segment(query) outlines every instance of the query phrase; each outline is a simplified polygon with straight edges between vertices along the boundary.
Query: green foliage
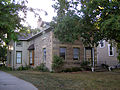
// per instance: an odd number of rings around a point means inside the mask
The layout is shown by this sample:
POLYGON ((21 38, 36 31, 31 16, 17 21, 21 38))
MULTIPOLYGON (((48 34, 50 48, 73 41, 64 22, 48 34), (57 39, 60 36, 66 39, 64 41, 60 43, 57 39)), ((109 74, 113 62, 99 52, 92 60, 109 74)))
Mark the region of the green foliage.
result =
POLYGON ((82 63, 80 64, 82 69, 85 70, 90 71, 91 69, 90 62, 88 61, 82 61, 84 62, 80 62, 82 63))
POLYGON ((9 38, 10 40, 13 39, 15 40, 16 38, 16 33, 13 31, 17 30, 15 29, 20 30, 24 28, 22 24, 19 23, 24 19, 18 16, 20 10, 22 13, 24 10, 25 12, 27 8, 26 7, 24 3, 26 3, 22 1, 23 3, 20 3, 20 2, 16 4, 14 1, 15 0, 11 1, 13 0, 0 0, 0 39, 6 42, 7 42, 9 38), (5 37, 5 33, 7 36, 8 37, 5 37))
POLYGON ((83 61, 83 63, 82 61, 80 65, 83 67, 89 66, 90 62, 88 61, 83 61))
POLYGON ((28 65, 24 66, 22 65, 16 69, 19 71, 26 70, 28 70, 32 68, 28 65))
POLYGON ((3 66, 0 67, 0 70, 5 71, 12 71, 12 68, 11 67, 7 67, 3 65, 3 66))
POLYGON ((55 0, 56 4, 53 5, 53 6, 57 12, 57 16, 52 23, 52 25, 55 29, 55 35, 60 41, 65 42, 73 42, 79 38, 82 39, 83 43, 86 45, 93 46, 98 45, 98 41, 102 40, 103 39, 108 40, 112 40, 118 43, 119 41, 120 43, 120 11, 120 1, 118 0, 74 0, 55 0))
POLYGON ((6 46, 2 46, 4 47, 0 46, 0 61, 4 62, 5 60, 6 62, 7 56, 7 50, 6 46))
POLYGON ((56 55, 53 57, 52 65, 52 69, 56 72, 59 72, 61 70, 64 63, 64 62, 63 58, 60 57, 56 55))
POLYGON ((40 12, 42 11, 46 13, 45 11, 38 9, 34 9, 30 7, 26 7, 28 6, 26 4, 28 3, 27 0, 0 0, 0 40, 6 42, 8 44, 9 41, 12 40, 17 40, 17 35, 21 32, 26 32, 27 28, 28 27, 26 27, 20 22, 26 22, 27 13, 30 12, 32 12, 35 16, 39 16, 39 14, 35 12, 38 11, 36 12, 40 12), (19 33, 15 31, 18 30, 19 32, 19 33))
POLYGON ((46 64, 42 63, 40 65, 35 68, 35 70, 36 70, 44 72, 48 72, 50 70, 44 65, 46 64))

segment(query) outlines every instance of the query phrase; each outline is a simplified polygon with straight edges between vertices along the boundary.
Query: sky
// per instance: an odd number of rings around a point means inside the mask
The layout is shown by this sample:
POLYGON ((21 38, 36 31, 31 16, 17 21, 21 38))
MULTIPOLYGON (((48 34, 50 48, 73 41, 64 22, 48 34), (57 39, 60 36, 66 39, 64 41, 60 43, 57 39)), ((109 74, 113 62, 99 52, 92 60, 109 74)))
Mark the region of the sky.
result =
MULTIPOLYGON (((28 0, 28 2, 27 6, 30 7, 35 8, 42 9, 46 11, 47 11, 48 15, 46 17, 45 14, 41 12, 40 15, 43 21, 51 22, 49 21, 51 21, 53 16, 56 16, 56 13, 54 12, 54 8, 52 8, 52 6, 54 3, 54 1, 50 0, 28 0)), ((36 28, 37 26, 37 19, 39 18, 35 18, 33 14, 29 12, 27 18, 28 16, 27 20, 29 23, 31 27, 32 25, 32 28, 36 28)))

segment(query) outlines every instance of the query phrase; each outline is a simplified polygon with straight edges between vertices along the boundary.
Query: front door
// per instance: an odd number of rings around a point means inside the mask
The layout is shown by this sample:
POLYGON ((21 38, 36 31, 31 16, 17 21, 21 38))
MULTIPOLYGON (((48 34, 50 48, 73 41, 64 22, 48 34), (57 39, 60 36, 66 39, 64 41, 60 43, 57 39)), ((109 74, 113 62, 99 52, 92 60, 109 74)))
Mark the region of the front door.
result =
POLYGON ((93 58, 92 49, 91 47, 90 47, 85 47, 85 61, 89 61, 91 64, 93 59, 92 56, 93 58))

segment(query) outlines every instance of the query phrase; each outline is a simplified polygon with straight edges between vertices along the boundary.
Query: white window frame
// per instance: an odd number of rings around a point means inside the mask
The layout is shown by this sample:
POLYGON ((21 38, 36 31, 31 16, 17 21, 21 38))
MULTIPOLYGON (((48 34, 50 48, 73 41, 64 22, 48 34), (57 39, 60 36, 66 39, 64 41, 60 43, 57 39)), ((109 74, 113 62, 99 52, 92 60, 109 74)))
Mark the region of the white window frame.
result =
POLYGON ((104 48, 105 46, 105 40, 101 40, 103 41, 103 45, 102 47, 100 41, 99 44, 100 48, 104 48))
POLYGON ((22 51, 16 51, 16 60, 16 64, 22 64, 22 55, 22 51), (17 53, 20 53, 21 55, 21 57, 19 57, 17 55, 17 53), (20 62, 18 62, 18 58, 19 58, 20 58, 20 62))
POLYGON ((110 55, 110 48, 111 44, 108 44, 108 55, 110 56, 114 56, 114 48, 112 46, 112 51, 113 55, 110 55))

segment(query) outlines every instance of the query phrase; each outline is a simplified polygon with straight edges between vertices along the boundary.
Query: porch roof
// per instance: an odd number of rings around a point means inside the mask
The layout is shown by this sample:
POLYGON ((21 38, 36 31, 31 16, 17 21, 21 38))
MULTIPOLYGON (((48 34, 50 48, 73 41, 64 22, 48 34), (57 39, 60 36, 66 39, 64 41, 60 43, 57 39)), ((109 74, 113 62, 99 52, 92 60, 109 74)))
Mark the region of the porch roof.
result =
POLYGON ((28 48, 28 50, 34 50, 34 44, 31 44, 28 48))

